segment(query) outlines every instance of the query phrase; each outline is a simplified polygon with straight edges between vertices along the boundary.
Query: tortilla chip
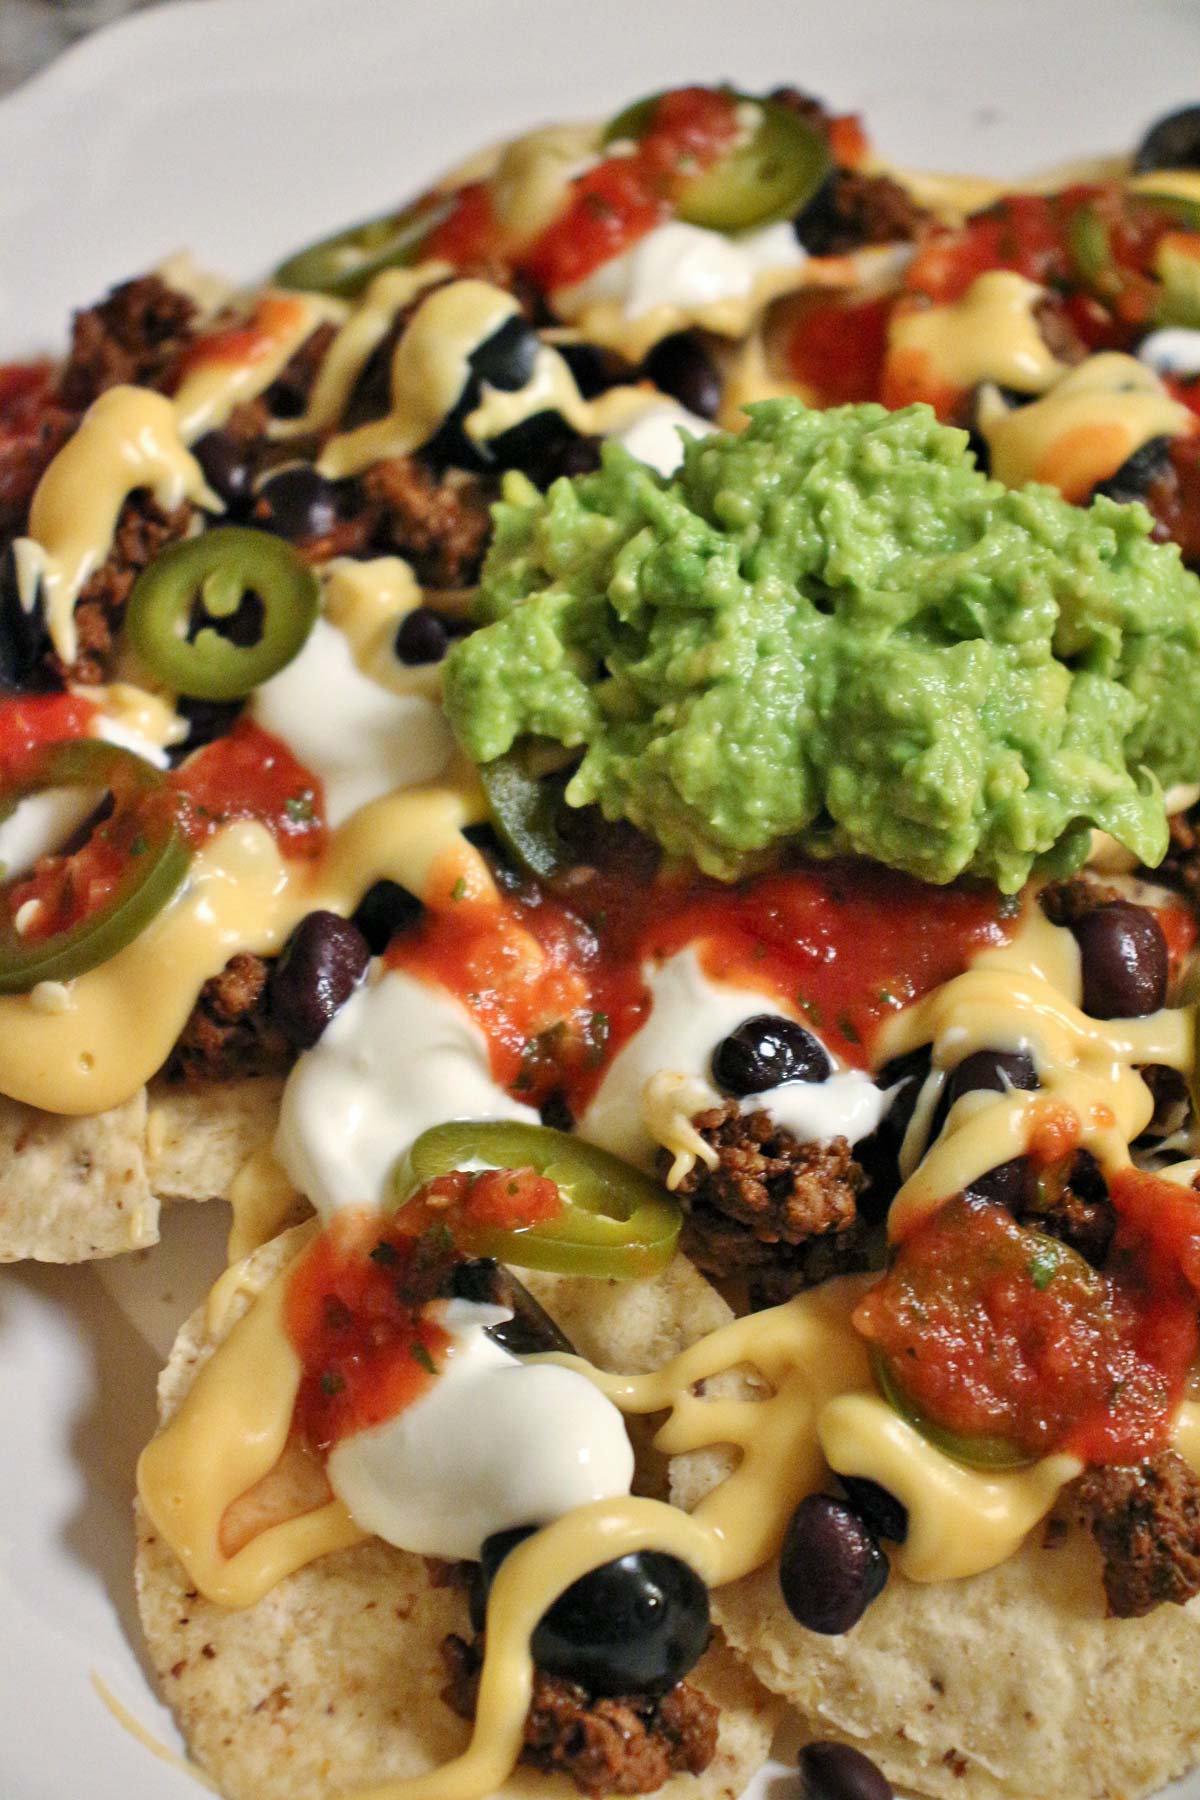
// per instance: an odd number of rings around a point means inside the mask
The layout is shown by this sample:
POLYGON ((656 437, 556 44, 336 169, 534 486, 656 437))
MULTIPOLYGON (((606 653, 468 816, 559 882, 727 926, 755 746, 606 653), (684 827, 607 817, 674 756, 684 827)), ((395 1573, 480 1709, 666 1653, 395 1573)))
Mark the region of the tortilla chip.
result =
POLYGON ((164 1198, 188 1200, 227 1198, 234 1178, 253 1152, 272 1137, 277 1121, 283 1081, 261 1077, 192 1088, 155 1081, 149 1091, 147 1172, 155 1191, 164 1198))
MULTIPOLYGON (((1107 1619, 1099 1555, 1088 1533, 1074 1529, 1045 1548, 1040 1530, 1007 1562, 974 1578, 941 1584, 912 1583, 896 1573, 853 1631, 837 1638, 810 1633, 791 1619, 778 1586, 777 1562, 713 1595, 714 1616, 764 1685, 793 1703, 809 1738, 845 1738, 870 1755, 898 1788, 944 1800, 1127 1800, 1154 1792, 1200 1759, 1200 1600, 1184 1608, 1164 1604, 1144 1619, 1107 1619)), ((691 1508, 731 1467, 729 1452, 717 1448, 673 1460, 670 1487, 676 1502, 691 1508)))
MULTIPOLYGON (((138 1595, 150 1655, 193 1758, 211 1774, 229 1800, 323 1800, 389 1779, 423 1772, 460 1752, 470 1731, 440 1698, 446 1679, 438 1649, 446 1633, 467 1629, 465 1594, 445 1581, 447 1565, 403 1553, 375 1540, 322 1559, 297 1573, 248 1611, 230 1611, 197 1598, 174 1556, 139 1510, 138 1595)), ((723 1303, 682 1258, 659 1281, 621 1285, 540 1275, 529 1280, 583 1353, 610 1349, 614 1366, 642 1367, 728 1316, 723 1303)), ((735 1800, 766 1756, 780 1710, 718 1638, 691 1677, 721 1708, 719 1751, 703 1777, 677 1776, 658 1791, 662 1800, 735 1800)), ((214 1346, 201 1311, 184 1327, 159 1387, 163 1416, 170 1417, 214 1346)), ((498 1791, 503 1800, 554 1800, 577 1792, 568 1780, 521 1768, 498 1791)), ((251 1262, 245 1287, 252 1292, 266 1284, 288 1251, 278 1239, 251 1262)), ((247 1302, 243 1299, 224 1323, 228 1330, 247 1302)))
POLYGON ((0 1263, 31 1259, 59 1263, 82 1262, 140 1248, 157 1241, 159 1204, 147 1174, 145 1158, 146 1102, 144 1091, 123 1105, 96 1116, 74 1117, 50 1114, 0 1095, 0 1263))

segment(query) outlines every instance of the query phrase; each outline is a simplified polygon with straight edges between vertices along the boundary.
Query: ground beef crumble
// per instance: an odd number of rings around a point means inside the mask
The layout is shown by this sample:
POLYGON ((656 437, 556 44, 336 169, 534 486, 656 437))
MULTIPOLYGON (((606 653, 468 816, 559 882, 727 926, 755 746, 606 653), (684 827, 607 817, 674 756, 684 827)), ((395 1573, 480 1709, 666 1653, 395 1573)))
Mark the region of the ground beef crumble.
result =
POLYGON ((149 493, 141 489, 130 496, 123 508, 108 557, 84 585, 74 613, 78 644, 76 662, 66 666, 52 649, 47 650, 45 661, 51 673, 63 680, 95 685, 106 679, 106 667, 119 617, 138 575, 163 549, 186 535, 195 513, 188 503, 168 512, 160 508, 149 493))
POLYGON ((1184 1604, 1200 1592, 1200 1479, 1177 1453, 1167 1449, 1141 1465, 1091 1468, 1068 1490, 1064 1503, 1092 1532, 1104 1557, 1104 1586, 1111 1617, 1143 1617, 1161 1603, 1184 1604))
POLYGON ((196 1085, 283 1072, 294 1057, 284 1037, 271 1022, 269 1011, 269 962, 254 954, 240 953, 204 985, 164 1070, 168 1078, 196 1085))
MULTIPOLYGON (((867 245, 912 241, 934 222, 933 215, 919 205, 909 192, 891 177, 837 166, 826 184, 799 216, 799 235, 805 248, 814 256, 842 255, 867 245)), ((792 87, 780 87, 769 97, 798 115, 808 125, 827 137, 834 119, 818 100, 792 87)))
POLYGON ((1196 909, 1200 910, 1200 813, 1194 810, 1174 815, 1169 822, 1170 837, 1167 853, 1162 863, 1156 870, 1146 871, 1149 876, 1178 887, 1196 909))
MULTIPOLYGON (((581 1792, 591 1796, 653 1793, 675 1773, 701 1774, 710 1762, 717 1748, 718 1710, 709 1699, 684 1681, 657 1700, 638 1695, 595 1699, 574 1683, 536 1671, 521 1760, 545 1772, 560 1771, 570 1775, 581 1792)), ((451 1634, 441 1646, 449 1680, 443 1696, 454 1712, 467 1719, 474 1718, 483 1656, 483 1638, 470 1642, 451 1634)))
POLYGON ((1047 884, 1042 890, 1039 897, 1046 916, 1053 924, 1068 927, 1102 907, 1124 898, 1120 890, 1087 874, 1080 874, 1069 878, 1047 884))
POLYGON ((1045 1168, 1027 1182, 1027 1197, 1017 1213, 1019 1223, 1059 1240, 1097 1268, 1103 1266, 1116 1229, 1116 1215, 1101 1172, 1090 1152, 1080 1151, 1061 1164, 1045 1168))
POLYGON ((65 406, 83 410, 108 388, 120 384, 158 387, 192 334, 198 310, 194 301, 151 273, 116 286, 102 302, 75 314, 71 351, 60 378, 60 396, 65 406))
POLYGON ((489 504, 495 496, 495 483, 480 476, 452 469, 439 477, 418 457, 404 456, 379 461, 363 476, 362 489, 366 502, 380 511, 377 533, 396 552, 410 560, 420 583, 437 588, 460 588, 476 581, 490 532, 489 504))
MULTIPOLYGON (((686 1210, 681 1245, 700 1269, 718 1278, 746 1278, 754 1304, 771 1304, 806 1286, 869 1264, 869 1226, 859 1217, 858 1197, 867 1180, 844 1137, 825 1144, 801 1144, 790 1132, 776 1127, 765 1110, 743 1114, 734 1100, 695 1116, 693 1126, 720 1158, 714 1171, 699 1161, 675 1190, 686 1210)), ((659 1162, 664 1174, 672 1159, 662 1151, 659 1162)))

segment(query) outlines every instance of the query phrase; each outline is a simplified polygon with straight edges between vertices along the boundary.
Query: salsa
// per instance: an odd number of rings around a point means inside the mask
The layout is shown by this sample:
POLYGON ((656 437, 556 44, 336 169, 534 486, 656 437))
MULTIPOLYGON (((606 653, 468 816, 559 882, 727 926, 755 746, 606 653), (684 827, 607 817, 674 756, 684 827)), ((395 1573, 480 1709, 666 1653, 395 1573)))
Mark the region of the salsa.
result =
POLYGON ((294 859, 315 859, 321 855, 327 839, 322 782, 281 741, 249 719, 239 718, 229 733, 200 749, 175 773, 174 784, 183 801, 181 821, 186 839, 197 848, 228 822, 245 819, 260 821, 271 833, 283 854, 294 859))
POLYGON ((642 967, 692 945, 711 978, 758 989, 800 1013, 848 1063, 866 1067, 882 1020, 959 972, 979 950, 1008 941, 1018 909, 984 889, 933 889, 872 865, 834 862, 821 869, 800 868, 730 887, 714 881, 637 878, 618 866, 586 872, 561 894, 530 883, 495 906, 432 910, 390 945, 388 963, 442 983, 469 1008, 488 1040, 497 1082, 535 1104, 560 1085, 576 1113, 587 1104, 612 1056, 645 1019, 650 1003, 642 967))
POLYGON ((451 1339, 424 1310, 436 1295, 457 1255, 440 1232, 415 1237, 367 1211, 349 1210, 338 1215, 297 1262, 289 1280, 285 1309, 286 1330, 304 1369, 293 1416, 293 1431, 310 1447, 323 1455, 344 1437, 387 1421, 421 1396, 433 1384, 451 1339))
MULTIPOLYGON (((855 1324, 881 1358, 886 1386, 894 1388, 902 1405, 967 1460, 987 1460, 986 1449, 998 1440, 1031 1458, 1063 1450, 1091 1463, 1132 1463, 1163 1448, 1198 1345, 1196 1290, 1185 1281, 1171 1250, 1161 1252, 1142 1197, 1141 1179, 1153 1182, 1156 1203, 1166 1185, 1151 1177, 1135 1179, 1128 1191, 1139 1198, 1122 1209, 1120 1176, 1114 1192, 1122 1222, 1107 1271, 1100 1273, 1060 1242, 1023 1227, 997 1205, 962 1197, 952 1200, 901 1244, 891 1268, 855 1309, 855 1324)), ((1186 1240, 1194 1258, 1200 1241, 1200 1203, 1175 1189, 1187 1214, 1186 1240)), ((1182 1228, 1174 1221, 1166 1231, 1173 1247, 1182 1228)))

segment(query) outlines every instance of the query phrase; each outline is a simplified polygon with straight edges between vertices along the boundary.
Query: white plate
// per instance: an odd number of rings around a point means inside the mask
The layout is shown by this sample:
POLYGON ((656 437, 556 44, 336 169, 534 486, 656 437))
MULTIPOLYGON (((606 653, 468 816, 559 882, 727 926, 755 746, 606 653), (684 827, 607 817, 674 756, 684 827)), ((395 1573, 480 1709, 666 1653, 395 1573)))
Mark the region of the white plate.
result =
MULTIPOLYGON (((789 80, 865 113, 878 145, 901 162, 1007 172, 1130 144, 1154 115, 1200 97, 1200 10, 1188 0, 1056 0, 740 0, 606 0, 573 9, 553 0, 193 0, 149 12, 86 42, 0 108, 0 355, 61 347, 70 309, 184 244, 213 266, 249 278, 297 244, 387 205, 484 140, 549 117, 604 114, 633 96, 682 79, 733 77, 752 88, 789 80)), ((145 1680, 132 1592, 130 1500, 135 1455, 151 1429, 156 1358, 112 1296, 162 1343, 211 1268, 224 1208, 178 1212, 166 1251, 104 1271, 15 1269, 0 1277, 0 1796, 8 1800, 190 1800, 198 1791, 190 1777, 160 1763, 112 1721, 90 1684, 94 1672, 166 1743, 172 1731, 145 1680)), ((764 1775, 752 1794, 784 1800, 793 1783, 764 1775)), ((1175 1798, 1200 1800, 1196 1777, 1175 1798)))

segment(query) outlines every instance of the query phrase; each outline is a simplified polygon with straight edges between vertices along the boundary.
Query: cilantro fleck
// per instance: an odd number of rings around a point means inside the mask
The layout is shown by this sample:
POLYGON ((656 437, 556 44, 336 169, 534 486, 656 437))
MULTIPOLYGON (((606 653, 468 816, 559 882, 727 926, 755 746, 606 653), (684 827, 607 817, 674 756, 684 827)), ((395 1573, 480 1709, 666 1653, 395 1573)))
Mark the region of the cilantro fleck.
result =
POLYGON ((602 1061, 608 1044, 610 1032, 610 1019, 608 1013, 599 1011, 591 1013, 586 1028, 586 1035, 588 1043, 588 1061, 593 1067, 602 1061))
POLYGON ((415 1340, 411 1347, 410 1353, 413 1360, 430 1375, 437 1375, 437 1367, 428 1349, 420 1340, 415 1340))
POLYGON ((463 900, 467 894, 467 884, 464 876, 459 876, 456 880, 451 890, 451 899, 456 902, 463 900))
POLYGON ((335 1370, 326 1370, 322 1375, 320 1381, 321 1390, 327 1397, 333 1397, 343 1392, 346 1384, 343 1376, 335 1370))
POLYGON ((297 795, 289 796, 285 802, 285 811, 289 820, 295 824, 310 824, 314 818, 314 792, 308 788, 297 795))
POLYGON ((135 836, 130 845, 130 854, 135 857, 144 855, 148 847, 147 838, 140 833, 135 836))
POLYGON ((838 1029, 847 1042, 857 1045, 861 1043, 860 1035, 853 1021, 848 1014, 843 1013, 838 1016, 837 1023, 838 1029))
POLYGON ((820 1028, 823 1023, 823 1017, 822 1010, 816 1001, 806 997, 803 993, 798 993, 797 998, 797 1003, 800 1009, 813 1024, 820 1028))
POLYGON ((396 1266, 399 1261, 399 1255, 395 1246, 386 1240, 380 1240, 370 1253, 370 1259, 381 1267, 390 1268, 396 1266))
POLYGON ((1027 1266, 1027 1271, 1035 1289, 1040 1292, 1045 1291, 1060 1269, 1062 1258, 1061 1250, 1053 1243, 1046 1243, 1034 1252, 1027 1266))
POLYGON ((905 1002, 889 989, 881 986, 878 993, 878 997, 881 1004, 895 1010, 902 1010, 905 1002))

